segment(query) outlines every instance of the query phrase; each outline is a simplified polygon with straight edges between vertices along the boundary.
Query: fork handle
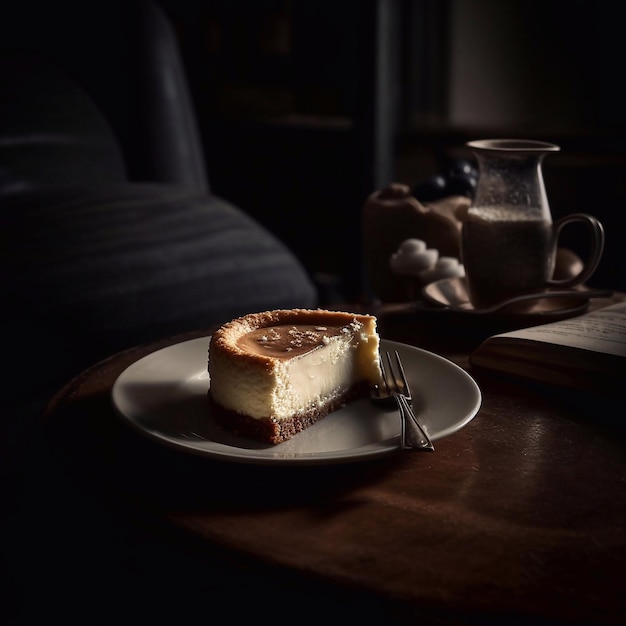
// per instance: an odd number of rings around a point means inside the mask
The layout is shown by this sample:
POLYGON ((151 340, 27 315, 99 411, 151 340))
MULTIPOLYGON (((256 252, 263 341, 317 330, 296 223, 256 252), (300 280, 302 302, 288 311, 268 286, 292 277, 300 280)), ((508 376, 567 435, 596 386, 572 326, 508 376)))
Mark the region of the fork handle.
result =
POLYGON ((412 408, 406 397, 401 394, 394 394, 398 407, 401 419, 401 449, 417 449, 434 451, 434 447, 427 433, 418 421, 412 408))

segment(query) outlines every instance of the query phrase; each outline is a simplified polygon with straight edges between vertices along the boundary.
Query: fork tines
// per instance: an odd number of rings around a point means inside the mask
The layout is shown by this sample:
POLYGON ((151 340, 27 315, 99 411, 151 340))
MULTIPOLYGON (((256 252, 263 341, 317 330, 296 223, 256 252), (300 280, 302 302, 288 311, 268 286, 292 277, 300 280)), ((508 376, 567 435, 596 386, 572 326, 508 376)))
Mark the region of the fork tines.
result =
MULTIPOLYGON (((399 373, 399 377, 394 374, 394 366, 392 362, 391 356, 389 351, 386 351, 385 355, 389 366, 390 375, 392 377, 396 392, 400 393, 409 399, 411 399, 411 395, 410 390, 403 366, 398 351, 394 350, 396 368, 399 373)), ((389 385, 387 381, 387 377, 384 375, 386 385, 388 390, 390 390, 389 385)), ((383 374, 385 374, 385 370, 383 368, 383 374)))
POLYGON ((401 442, 403 448, 435 450, 427 433, 418 420, 411 405, 412 398, 408 382, 399 353, 395 349, 395 368, 389 351, 384 352, 388 367, 386 367, 382 357, 380 358, 383 381, 387 392, 395 397, 403 420, 401 442))

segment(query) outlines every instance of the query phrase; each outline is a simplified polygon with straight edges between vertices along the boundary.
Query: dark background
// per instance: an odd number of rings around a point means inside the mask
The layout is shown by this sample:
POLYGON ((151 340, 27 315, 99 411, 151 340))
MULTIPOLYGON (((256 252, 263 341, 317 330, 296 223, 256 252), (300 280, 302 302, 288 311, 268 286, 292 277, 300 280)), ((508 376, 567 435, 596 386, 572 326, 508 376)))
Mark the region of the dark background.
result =
MULTIPOLYGON (((319 285, 335 289, 343 299, 358 301, 367 290, 361 251, 361 210, 368 195, 393 181, 415 185, 445 171, 452 159, 473 157, 463 145, 470 139, 497 137, 529 138, 555 142, 563 149, 545 160, 544 174, 553 217, 580 211, 595 214, 605 224, 607 244, 604 258, 590 285, 626 290, 626 257, 622 244, 626 227, 626 98, 623 87, 624 48, 620 5, 609 0, 246 0, 158 0, 176 28, 198 118, 212 190, 251 214, 290 246, 319 285)), ((26 46, 58 47, 82 76, 92 76, 90 90, 107 99, 118 129, 132 136, 124 94, 133 91, 119 79, 125 56, 124 41, 114 36, 133 1, 24 0, 10 7, 26 28, 15 36, 11 20, 0 20, 0 41, 23 38, 26 46)), ((578 230, 567 230, 564 243, 584 257, 586 250, 578 230)))
MULTIPOLYGON (((592 285, 626 289, 626 256, 622 250, 626 207, 625 98, 621 84, 623 53, 617 4, 608 1, 574 0, 306 0, 163 0, 162 5, 176 25, 200 118, 213 191, 235 201, 281 237, 299 254, 311 274, 322 280, 333 279, 352 297, 360 292, 360 211, 368 194, 395 180, 413 185, 445 170, 451 158, 472 158, 463 146, 467 140, 490 137, 524 137, 556 142, 563 150, 545 160, 544 175, 554 217, 582 210, 602 219, 607 229, 607 251, 592 285)), ((574 232, 564 241, 583 256, 586 251, 574 232)))

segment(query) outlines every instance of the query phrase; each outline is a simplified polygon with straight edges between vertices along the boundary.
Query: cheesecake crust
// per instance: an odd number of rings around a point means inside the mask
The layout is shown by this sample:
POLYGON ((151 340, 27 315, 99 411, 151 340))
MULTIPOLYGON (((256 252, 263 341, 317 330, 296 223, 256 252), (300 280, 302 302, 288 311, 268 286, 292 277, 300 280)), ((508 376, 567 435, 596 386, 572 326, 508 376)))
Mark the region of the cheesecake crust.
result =
POLYGON ((209 393, 209 400, 212 414, 219 425, 236 435, 274 445, 287 441, 336 410, 340 409, 352 400, 363 396, 369 389, 365 383, 361 382, 322 407, 316 407, 285 420, 278 420, 268 417, 257 419, 225 408, 215 402, 209 393))

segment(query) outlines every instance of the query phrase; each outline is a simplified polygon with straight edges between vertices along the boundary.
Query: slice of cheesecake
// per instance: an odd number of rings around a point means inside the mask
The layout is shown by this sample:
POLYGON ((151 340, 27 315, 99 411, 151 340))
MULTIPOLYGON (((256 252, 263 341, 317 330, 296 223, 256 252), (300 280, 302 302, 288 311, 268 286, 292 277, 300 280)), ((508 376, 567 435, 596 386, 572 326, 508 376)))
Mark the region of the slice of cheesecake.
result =
POLYGON ((367 394, 370 386, 381 383, 377 321, 375 316, 323 310, 291 309, 251 314, 228 322, 213 334, 210 341, 208 367, 210 382, 209 397, 216 420, 224 427, 242 436, 273 444, 287 440, 351 400, 367 394))

